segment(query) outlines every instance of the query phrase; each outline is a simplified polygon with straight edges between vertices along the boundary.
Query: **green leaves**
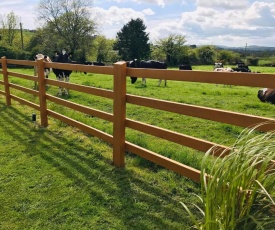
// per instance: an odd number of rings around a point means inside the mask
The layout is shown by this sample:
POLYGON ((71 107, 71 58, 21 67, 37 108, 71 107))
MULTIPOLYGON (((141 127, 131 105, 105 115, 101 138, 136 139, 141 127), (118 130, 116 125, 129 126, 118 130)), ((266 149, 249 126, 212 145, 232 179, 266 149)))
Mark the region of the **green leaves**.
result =
POLYGON ((118 50, 119 54, 123 60, 143 59, 147 59, 150 55, 149 34, 145 32, 146 28, 142 20, 138 18, 138 19, 135 20, 133 19, 125 25, 123 27, 117 34, 117 40, 115 44, 114 45, 114 50, 118 50))
POLYGON ((207 229, 211 230, 220 229, 270 229, 275 221, 269 218, 275 214, 272 210, 274 206, 275 186, 275 170, 271 166, 271 161, 275 160, 275 132, 265 133, 260 133, 252 129, 245 129, 239 137, 233 147, 231 154, 220 160, 218 157, 211 169, 207 171, 207 160, 210 156, 210 149, 206 154, 201 167, 202 174, 201 179, 201 197, 203 201, 203 210, 205 217, 203 221, 195 219, 185 204, 184 206, 198 229, 207 229), (206 171, 209 176, 206 181, 206 171))

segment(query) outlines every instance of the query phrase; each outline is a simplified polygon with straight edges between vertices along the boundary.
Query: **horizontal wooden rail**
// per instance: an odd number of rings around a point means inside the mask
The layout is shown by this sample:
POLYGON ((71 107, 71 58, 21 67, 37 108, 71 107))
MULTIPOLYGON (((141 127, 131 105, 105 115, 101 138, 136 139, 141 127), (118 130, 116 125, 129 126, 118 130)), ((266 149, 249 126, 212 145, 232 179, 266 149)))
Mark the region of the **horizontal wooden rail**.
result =
POLYGON ((275 88, 274 74, 243 73, 237 72, 215 72, 211 71, 179 70, 171 70, 149 69, 145 69, 127 68, 127 76, 140 77, 150 78, 155 79, 163 79, 179 81, 183 81, 205 83, 226 84, 244 86, 258 87, 275 88))
POLYGON ((0 84, 3 85, 4 85, 4 81, 0 80, 0 84))
POLYGON ((0 89, 0 94, 5 96, 5 92, 1 90, 0 89))
POLYGON ((10 87, 24 92, 37 96, 39 96, 39 92, 35 90, 30 89, 25 87, 20 86, 16 84, 10 83, 9 85, 10 87))
POLYGON ((40 106, 34 103, 30 102, 26 100, 11 94, 11 98, 21 103, 22 104, 26 105, 37 110, 40 110, 40 106))
POLYGON ((197 182, 200 182, 200 176, 201 172, 198 170, 191 167, 178 162, 163 156, 151 151, 138 146, 126 141, 125 145, 127 150, 132 153, 142 157, 148 160, 166 168, 179 174, 189 178, 197 182))
POLYGON ((213 143, 211 142, 196 138, 190 136, 175 132, 169 130, 154 126, 139 122, 128 119, 126 119, 126 127, 146 133, 172 142, 176 143, 204 152, 208 151, 211 148, 215 146, 213 150, 212 155, 216 156, 220 156, 223 157, 229 154, 231 148, 213 143))
POLYGON ((113 136, 106 133, 91 127, 85 124, 60 114, 55 112, 51 110, 47 110, 47 114, 52 117, 64 122, 65 123, 77 128, 81 130, 86 133, 101 139, 111 144, 113 144, 113 136))
POLYGON ((85 93, 92 94, 98 96, 104 97, 106 98, 113 99, 114 95, 113 91, 109 90, 101 89, 93 87, 76 84, 71 83, 67 82, 63 82, 55 80, 49 79, 45 79, 46 84, 62 87, 69 89, 74 90, 85 93))
POLYGON ((7 64, 23 65, 24 66, 36 66, 37 64, 35 61, 23 60, 5 59, 7 60, 7 64))
POLYGON ((250 127, 260 123, 264 123, 267 125, 262 125, 257 127, 258 130, 265 131, 275 130, 275 119, 262 117, 251 115, 234 112, 216 109, 209 108, 205 107, 192 105, 173 102, 163 100, 159 100, 155 99, 132 95, 127 94, 127 102, 135 105, 144 106, 156 109, 167 111, 199 118, 225 123, 242 127, 250 127))
POLYGON ((8 71, 8 75, 11 76, 12 76, 24 79, 33 81, 37 82, 38 80, 38 78, 37 77, 25 74, 24 74, 13 72, 8 71))
POLYGON ((109 113, 104 112, 99 110, 93 109, 89 107, 77 104, 54 96, 47 94, 46 97, 46 99, 53 102, 58 104, 72 109, 86 114, 100 118, 108 121, 113 122, 113 115, 109 113))
POLYGON ((4 71, 0 70, 0 74, 3 74, 3 72, 4 71))
POLYGON ((66 63, 46 62, 45 65, 46 68, 64 69, 68 70, 85 72, 89 72, 108 75, 113 75, 114 73, 114 71, 112 66, 96 66, 86 65, 76 64, 66 63))

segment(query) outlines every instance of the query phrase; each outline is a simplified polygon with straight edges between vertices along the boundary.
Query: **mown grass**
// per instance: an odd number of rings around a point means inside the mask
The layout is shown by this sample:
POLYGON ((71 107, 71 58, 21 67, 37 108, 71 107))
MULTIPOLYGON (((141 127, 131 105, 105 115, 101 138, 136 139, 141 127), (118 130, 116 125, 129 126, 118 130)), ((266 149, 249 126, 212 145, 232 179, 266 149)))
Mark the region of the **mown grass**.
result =
POLYGON ((31 111, 26 107, 14 102, 12 107, 6 107, 0 96, 0 165, 1 169, 0 174, 0 229, 164 229, 178 229, 187 227, 190 223, 179 204, 181 200, 192 200, 190 193, 199 190, 196 184, 184 178, 153 165, 142 164, 140 159, 129 154, 127 156, 127 165, 125 169, 115 168, 112 164, 111 147, 96 138, 87 135, 71 127, 65 126, 51 119, 49 127, 45 129, 33 124, 30 115, 31 111))
MULTIPOLYGON (((0 96, 0 141, 1 165, 0 203, 4 205, 0 210, 0 227, 7 229, 91 229, 184 229, 191 224, 189 219, 179 202, 196 202, 191 194, 199 189, 198 185, 187 179, 181 177, 134 155, 127 153, 125 169, 117 169, 112 164, 112 148, 105 143, 51 118, 49 127, 45 129, 33 124, 31 120, 32 113, 36 112, 39 124, 39 113, 28 107, 15 102, 11 107, 6 107, 4 97, 0 96)), ((275 106, 260 102, 257 97, 258 88, 234 86, 232 88, 220 85, 186 82, 168 81, 168 87, 161 86, 157 88, 157 81, 147 79, 147 85, 143 86, 139 78, 134 86, 127 80, 127 93, 132 94, 191 104, 240 112, 269 117, 274 117, 275 106)), ((232 145, 243 129, 238 127, 141 107, 127 105, 127 117, 220 144, 232 145)), ((199 169, 204 154, 189 148, 168 142, 127 128, 126 139, 134 143, 191 166, 199 169)), ((48 108, 71 117, 108 133, 112 134, 112 124, 106 121, 79 113, 49 102, 48 108)), ((113 109, 111 100, 70 91, 70 95, 62 98, 101 110, 112 113, 113 109)), ((72 73, 70 82, 108 89, 113 89, 113 81, 111 76, 94 74, 72 73)), ((34 102, 39 102, 36 97, 11 89, 12 93, 34 102)), ((10 81, 31 88, 35 85, 32 82, 11 77, 10 81)), ((48 94, 56 95, 58 91, 57 87, 51 86, 47 90, 48 94)), ((32 75, 34 70, 28 69, 15 69, 15 71, 32 75)), ((196 68, 208 71, 212 70, 212 66, 201 66, 196 68)), ((268 72, 274 70, 271 68, 254 71, 268 72)), ((54 78, 53 74, 49 77, 54 78)))

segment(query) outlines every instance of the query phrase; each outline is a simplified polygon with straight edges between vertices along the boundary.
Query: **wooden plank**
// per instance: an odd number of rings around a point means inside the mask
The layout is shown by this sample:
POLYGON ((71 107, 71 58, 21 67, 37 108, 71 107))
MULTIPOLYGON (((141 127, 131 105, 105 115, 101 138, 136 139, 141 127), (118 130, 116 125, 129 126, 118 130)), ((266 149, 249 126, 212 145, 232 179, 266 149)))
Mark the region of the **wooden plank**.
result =
POLYGON ((231 149, 231 148, 211 142, 197 138, 182 134, 165 129, 143 123, 128 119, 126 119, 126 126, 133 129, 164 139, 172 142, 176 143, 201 151, 205 153, 206 152, 211 148, 215 146, 212 151, 211 155, 217 156, 224 157, 230 153, 231 149))
POLYGON ((21 103, 22 104, 26 105, 37 110, 40 110, 40 106, 34 103, 28 101, 17 96, 13 95, 11 95, 11 97, 12 99, 17 101, 21 103))
POLYGON ((73 90, 98 96, 107 98, 112 99, 114 98, 114 95, 113 91, 109 90, 101 89, 93 87, 80 85, 67 82, 63 82, 55 80, 50 79, 46 79, 46 84, 61 87, 67 88, 73 90))
POLYGON ((33 81, 37 82, 38 81, 38 77, 37 77, 30 75, 24 74, 13 72, 8 71, 8 75, 11 76, 12 76, 24 79, 33 81))
POLYGON ((110 135, 101 131, 91 127, 87 125, 70 118, 55 112, 50 110, 47 110, 47 114, 50 116, 59 120, 66 123, 67 124, 77 128, 81 130, 86 133, 96 137, 111 144, 113 144, 113 137, 110 135))
POLYGON ((113 122, 113 114, 108 113, 85 106, 74 103, 60 98, 47 94, 46 97, 46 99, 53 102, 64 106, 80 112, 93 116, 98 117, 98 118, 112 122, 113 122))
POLYGON ((113 162, 115 166, 120 167, 124 167, 125 165, 125 130, 126 108, 126 63, 124 62, 117 62, 114 66, 114 97, 113 112, 114 116, 113 133, 114 142, 113 149, 113 162))
POLYGON ((36 64, 36 62, 35 61, 23 60, 7 59, 7 64, 23 65, 24 66, 35 66, 36 64))
POLYGON ((6 101, 6 103, 9 107, 11 104, 11 99, 9 85, 9 78, 7 68, 7 61, 6 57, 2 57, 1 59, 2 63, 3 74, 3 78, 5 91, 6 101))
POLYGON ((10 88, 13 88, 27 93, 37 96, 39 96, 39 92, 35 90, 30 89, 25 87, 22 87, 22 86, 11 83, 10 84, 10 88))
POLYGON ((131 95, 127 94, 127 102, 133 104, 157 109, 176 113, 189 116, 196 117, 209 120, 235 125, 242 127, 251 127, 257 125, 261 123, 262 125, 258 126, 257 129, 263 131, 270 131, 275 129, 275 119, 245 114, 234 112, 216 109, 209 108, 205 107, 192 105, 161 100, 157 100, 155 99, 138 96, 131 95))
POLYGON ((184 70, 169 70, 151 69, 147 69, 127 68, 126 72, 126 76, 141 77, 156 79, 163 79, 179 81, 184 81, 204 83, 208 83, 223 84, 245 86, 258 87, 275 88, 275 74, 251 73, 229 72, 220 72, 206 71, 184 70))
POLYGON ((90 73, 88 72, 95 73, 108 75, 112 75, 114 74, 114 70, 113 66, 93 66, 89 65, 73 64, 66 63, 46 62, 45 65, 45 67, 50 68, 63 69, 75 71, 85 72, 90 73))
POLYGON ((158 154, 133 144, 129 142, 126 142, 126 150, 132 153, 142 157, 148 160, 166 168, 180 174, 181 175, 191 179, 197 182, 200 182, 200 175, 202 173, 198 170, 191 167, 178 162, 158 154))
POLYGON ((38 76, 39 94, 40 110, 41 126, 46 127, 48 126, 47 108, 46 97, 46 88, 44 72, 44 62, 41 58, 41 60, 37 60, 37 70, 38 76))
POLYGON ((0 94, 5 96, 5 92, 1 90, 0 89, 0 94))
POLYGON ((0 84, 3 85, 4 85, 4 81, 0 80, 0 84))

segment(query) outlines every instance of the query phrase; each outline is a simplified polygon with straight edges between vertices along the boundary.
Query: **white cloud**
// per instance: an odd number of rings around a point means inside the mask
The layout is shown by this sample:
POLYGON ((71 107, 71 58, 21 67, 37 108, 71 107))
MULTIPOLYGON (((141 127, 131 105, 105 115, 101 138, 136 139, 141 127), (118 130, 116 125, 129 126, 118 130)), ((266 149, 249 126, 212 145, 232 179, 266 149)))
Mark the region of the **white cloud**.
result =
POLYGON ((132 19, 140 18, 145 21, 145 14, 141 12, 136 11, 131 8, 121 8, 114 6, 113 6, 106 10, 96 7, 91 9, 91 14, 93 19, 94 19, 100 24, 104 26, 105 25, 111 25, 119 23, 124 24, 128 22, 132 19))
MULTIPOLYGON (((156 5, 161 7, 165 7, 168 4, 177 2, 175 3, 181 3, 181 4, 186 2, 186 0, 185 0, 109 0, 117 3, 121 3, 125 2, 129 3, 130 2, 134 2, 140 4, 147 4, 156 5)), ((191 1, 189 0, 187 0, 187 1, 191 1)))
POLYGON ((132 19, 136 19, 139 18, 143 20, 144 23, 146 21, 145 14, 145 13, 133 10, 132 8, 121 8, 114 6, 113 6, 106 10, 105 10, 101 8, 95 7, 91 9, 91 16, 98 24, 98 31, 104 35, 108 38, 115 38, 117 32, 126 24, 132 19))
POLYGON ((142 12, 146 15, 154 15, 155 13, 152 9, 148 8, 146 10, 145 8, 142 12))
POLYGON ((224 1, 218 0, 196 0, 196 3, 197 7, 201 7, 220 8, 228 10, 229 9, 244 9, 248 7, 248 0, 222 0, 224 1))
MULTIPOLYGON (((209 44, 237 44, 249 42, 251 44, 263 44, 265 40, 272 41, 275 37, 275 3, 256 2, 245 9, 232 9, 222 10, 215 7, 211 8, 211 7, 206 8, 205 6, 220 2, 219 0, 209 1, 198 0, 197 4, 204 7, 197 7, 193 12, 184 12, 178 20, 168 21, 165 19, 153 23, 150 21, 147 22, 150 32, 150 36, 152 40, 167 36, 172 33, 185 35, 188 43, 209 44)), ((235 3, 239 8, 243 3, 247 4, 246 0, 238 5, 236 0, 231 2, 235 3)), ((231 5, 230 1, 223 1, 223 7, 227 4, 231 5)))
POLYGON ((247 11, 245 15, 246 19, 248 24, 254 25, 256 27, 275 27, 275 3, 268 3, 260 2, 256 2, 251 5, 251 6, 247 11))
POLYGON ((0 5, 1 6, 8 6, 15 5, 23 3, 23 1, 21 0, 1 0, 0 5))
POLYGON ((135 2, 140 3, 138 4, 144 3, 155 4, 159 6, 164 7, 165 5, 165 1, 163 0, 132 0, 135 2))

